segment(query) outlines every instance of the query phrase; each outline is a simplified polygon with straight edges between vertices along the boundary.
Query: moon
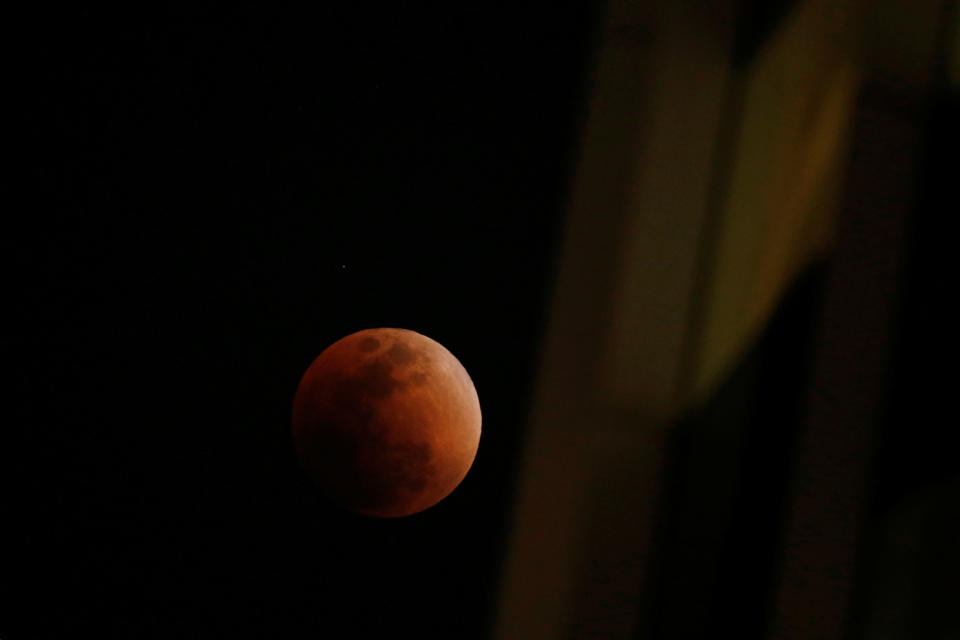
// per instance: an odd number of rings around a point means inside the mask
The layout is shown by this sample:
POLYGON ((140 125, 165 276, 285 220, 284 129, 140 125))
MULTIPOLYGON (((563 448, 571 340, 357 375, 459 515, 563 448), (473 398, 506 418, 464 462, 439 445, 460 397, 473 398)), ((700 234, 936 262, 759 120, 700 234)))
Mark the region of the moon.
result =
POLYGON ((292 418, 292 434, 299 463, 331 500, 352 511, 371 516, 387 518, 405 516, 427 509, 449 495, 463 480, 475 459, 481 432, 481 410, 475 386, 461 363, 441 344, 415 331, 393 328, 375 328, 352 333, 326 348, 305 372, 295 394, 292 418))

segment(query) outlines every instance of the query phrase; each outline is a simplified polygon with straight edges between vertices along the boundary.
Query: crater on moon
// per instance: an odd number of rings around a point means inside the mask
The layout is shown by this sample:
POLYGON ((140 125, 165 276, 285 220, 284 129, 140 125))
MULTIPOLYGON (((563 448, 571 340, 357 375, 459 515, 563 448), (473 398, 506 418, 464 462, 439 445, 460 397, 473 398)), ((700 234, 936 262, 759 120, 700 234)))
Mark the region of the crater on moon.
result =
POLYGON ((360 341, 358 345, 358 349, 362 352, 369 352, 376 351, 380 346, 380 341, 375 338, 369 336, 364 338, 360 341))

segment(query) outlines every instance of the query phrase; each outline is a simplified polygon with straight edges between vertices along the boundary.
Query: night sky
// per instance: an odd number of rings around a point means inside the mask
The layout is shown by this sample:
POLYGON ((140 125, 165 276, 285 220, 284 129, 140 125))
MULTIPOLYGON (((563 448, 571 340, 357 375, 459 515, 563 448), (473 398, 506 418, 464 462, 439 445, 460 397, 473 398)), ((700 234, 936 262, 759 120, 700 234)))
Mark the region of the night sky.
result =
MULTIPOLYGON (((588 168, 632 189, 632 154, 646 149, 631 127, 603 127, 649 116, 630 109, 660 95, 601 85, 600 43, 639 45, 637 60, 673 60, 671 37, 727 32, 721 17, 735 9, 730 69, 748 72, 782 22, 810 1, 620 4, 565 2, 360 4, 192 3, 182 8, 17 8, 0 20, 0 95, 6 114, 2 145, 10 166, 0 173, 0 356, 7 372, 0 417, 0 640, 84 638, 490 638, 508 564, 508 534, 522 530, 518 478, 533 458, 523 427, 535 418, 534 377, 542 372, 551 300, 590 282, 619 283, 616 251, 598 242, 565 285, 559 275, 559 249, 579 239, 564 233, 579 149, 628 150, 624 157, 587 157, 588 168), (461 486, 436 506, 410 517, 384 520, 356 515, 330 504, 298 467, 289 430, 293 397, 302 374, 322 350, 347 334, 373 326, 413 329, 441 343, 464 364, 478 391, 484 425, 476 461, 461 486), (590 97, 613 102, 598 135, 585 125, 590 97), (600 36, 603 10, 633 18, 600 36)), ((769 637, 769 619, 785 612, 802 623, 845 619, 850 637, 960 637, 955 613, 960 482, 949 417, 956 413, 950 363, 956 347, 951 270, 955 244, 940 219, 957 199, 954 174, 960 103, 956 84, 929 93, 884 76, 883 59, 899 62, 913 2, 839 4, 899 8, 873 19, 880 62, 857 105, 836 249, 786 287, 765 328, 710 397, 673 426, 663 452, 662 488, 650 497, 652 538, 642 593, 615 612, 637 617, 636 637, 769 637), (856 474, 864 529, 854 541, 817 531, 805 553, 777 553, 789 533, 793 476, 819 480, 808 514, 842 522, 825 468, 856 474), (777 577, 842 547, 859 555, 841 568, 854 595, 845 612, 812 579, 801 581, 812 604, 775 595, 777 577), (849 432, 866 434, 859 463, 836 463, 831 448, 849 432), (870 409, 869 418, 839 420, 850 406, 870 409), (831 343, 823 330, 845 327, 831 343)), ((524 567, 524 595, 537 602, 542 557, 592 568, 595 547, 615 566, 620 549, 646 541, 588 509, 619 504, 616 482, 578 513, 586 533, 580 546, 544 545, 524 567)), ((554 607, 544 628, 591 633, 592 585, 602 599, 621 584, 607 580, 601 556, 596 573, 570 574, 571 608, 554 607)), ((613 306, 592 291, 573 302, 605 322, 571 324, 556 342, 567 364, 594 350, 613 306)), ((616 240, 626 207, 610 204, 583 228, 616 240)), ((545 471, 522 486, 574 510, 545 471)), ((596 370, 576 365, 545 369, 579 381, 596 370)), ((650 263, 670 269, 674 244, 650 263)), ((738 75, 733 98, 752 86, 738 75)), ((585 449, 576 452, 582 466, 594 466, 585 449)), ((732 146, 737 130, 718 136, 732 146)))
POLYGON ((6 428, 13 440, 5 524, 2 638, 127 637, 131 638, 482 637, 488 632, 529 388, 543 326, 555 245, 587 76, 594 9, 583 2, 544 6, 420 5, 325 7, 318 2, 288 10, 268 3, 102 11, 81 9, 10 18, 18 132, 26 142, 15 157, 31 191, 30 205, 4 239, 12 329, 3 345, 15 372, 6 428), (446 345, 471 373, 483 406, 483 434, 474 467, 458 490, 435 508, 406 519, 380 520, 353 515, 327 504, 296 466, 289 431, 291 401, 302 372, 325 347, 352 331, 381 325, 414 329, 446 345))

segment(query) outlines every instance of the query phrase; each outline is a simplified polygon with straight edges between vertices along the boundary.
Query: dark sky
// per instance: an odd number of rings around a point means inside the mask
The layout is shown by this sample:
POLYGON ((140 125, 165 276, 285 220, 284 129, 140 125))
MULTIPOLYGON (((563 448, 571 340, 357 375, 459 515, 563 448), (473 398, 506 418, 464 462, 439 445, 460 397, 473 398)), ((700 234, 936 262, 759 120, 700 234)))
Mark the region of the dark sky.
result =
MULTIPOLYGON (((566 198, 590 87, 591 57, 602 3, 570 3, 309 5, 288 9, 269 3, 99 10, 42 6, 0 19, 0 97, 6 112, 3 147, 11 167, 0 173, 0 352, 9 380, 0 407, 0 638, 397 638, 487 638, 497 596, 533 378, 537 369, 566 198), (459 488, 437 506, 409 518, 377 521, 331 506, 297 467, 290 436, 290 410, 299 378, 322 349, 355 330, 382 326, 410 328, 441 342, 461 360, 477 386, 484 428, 475 464, 459 488)), ((758 638, 774 605, 769 592, 788 506, 787 471, 798 455, 793 438, 811 391, 800 362, 816 349, 814 327, 862 314, 817 315, 830 263, 807 273, 716 397, 677 429, 667 460, 643 616, 651 637, 681 637, 687 629, 733 628, 758 638), (734 489, 718 500, 721 475, 734 489)), ((953 199, 956 90, 934 108, 928 127, 914 114, 918 154, 925 153, 915 189, 894 213, 907 219, 899 298, 889 302, 890 338, 875 426, 878 440, 870 481, 854 612, 866 630, 888 610, 882 599, 913 584, 885 563, 913 557, 921 575, 906 611, 919 638, 953 622, 957 473, 941 415, 951 415, 951 379, 936 372, 955 341, 946 299, 950 235, 942 233, 942 202, 953 199), (898 505, 928 494, 930 526, 897 534, 898 505)), ((733 63, 746 65, 793 2, 739 2, 733 63)), ((895 133, 880 131, 851 161, 903 179, 895 133)), ((848 233, 872 260, 885 260, 881 217, 868 199, 848 233)), ((592 539, 607 546, 607 531, 584 515, 592 539)))
POLYGON ((379 637, 384 634, 453 638, 483 637, 493 606, 512 480, 551 273, 552 258, 586 82, 594 10, 589 2, 493 5, 403 3, 325 8, 318 2, 287 10, 268 3, 153 9, 41 11, 8 19, 14 133, 22 142, 13 157, 31 195, 5 236, 7 319, 14 322, 3 343, 15 380, 7 407, 8 471, 0 633, 4 639, 73 637, 134 638, 379 637), (484 431, 474 468, 458 490, 437 507, 411 518, 383 521, 351 515, 326 504, 296 467, 289 437, 290 404, 301 374, 322 349, 347 333, 377 325, 411 328, 442 342, 463 362, 476 384, 484 413, 484 431))

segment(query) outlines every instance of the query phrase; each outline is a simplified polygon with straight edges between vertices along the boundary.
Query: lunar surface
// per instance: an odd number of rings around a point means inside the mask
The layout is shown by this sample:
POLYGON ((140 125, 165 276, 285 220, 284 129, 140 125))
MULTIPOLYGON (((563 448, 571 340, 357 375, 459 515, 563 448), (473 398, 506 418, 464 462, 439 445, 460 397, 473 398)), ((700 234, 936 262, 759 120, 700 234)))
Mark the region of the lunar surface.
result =
POLYGON ((383 328, 360 331, 343 338, 323 351, 305 372, 295 395, 292 424, 293 438, 300 464, 332 500, 350 510, 376 517, 399 517, 419 512, 437 503, 453 491, 465 477, 476 455, 481 431, 481 412, 476 390, 464 367, 445 347, 425 336, 405 329, 383 328))

